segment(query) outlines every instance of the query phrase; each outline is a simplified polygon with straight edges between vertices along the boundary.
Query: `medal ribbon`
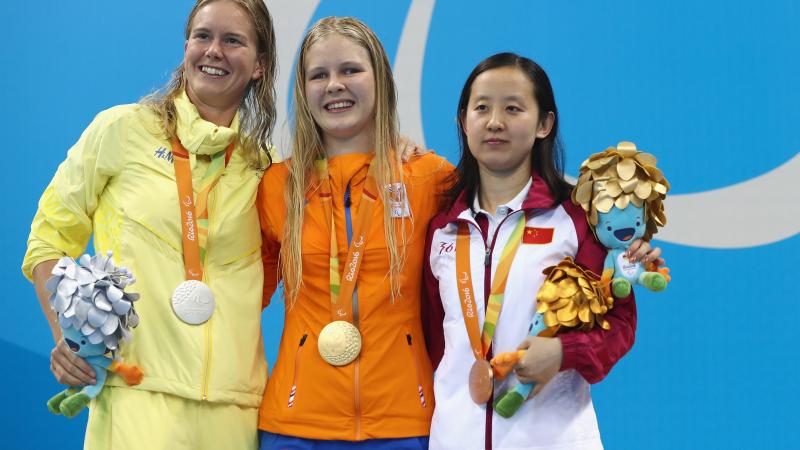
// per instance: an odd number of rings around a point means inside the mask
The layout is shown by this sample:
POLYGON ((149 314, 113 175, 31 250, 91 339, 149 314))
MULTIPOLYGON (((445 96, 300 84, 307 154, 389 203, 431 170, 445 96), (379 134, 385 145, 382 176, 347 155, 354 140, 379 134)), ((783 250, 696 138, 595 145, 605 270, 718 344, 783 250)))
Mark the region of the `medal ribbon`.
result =
POLYGON ((208 196, 222 174, 233 151, 234 141, 223 151, 218 152, 211 156, 211 161, 200 183, 196 201, 193 191, 189 155, 178 139, 172 139, 172 150, 181 216, 181 220, 185 276, 187 280, 203 280, 203 267, 205 260, 208 235, 208 210, 207 206, 208 196))
POLYGON ((458 293, 470 343, 475 359, 484 359, 490 347, 504 299, 504 294, 511 265, 521 243, 527 218, 526 214, 522 213, 502 251, 501 258, 495 273, 485 314, 485 318, 482 332, 479 337, 479 326, 473 286, 470 259, 470 235, 469 224, 465 221, 459 222, 456 245, 456 277, 458 281, 458 293))
POLYGON ((366 180, 362 193, 351 241, 349 243, 348 253, 344 267, 344 271, 340 271, 340 265, 338 255, 338 246, 335 222, 332 209, 332 195, 327 163, 327 159, 322 158, 316 160, 315 165, 320 183, 320 196, 328 221, 330 232, 329 274, 330 284, 331 308, 332 319, 353 322, 353 305, 356 301, 355 293, 359 270, 365 254, 366 234, 369 230, 377 198, 378 192, 374 174, 374 165, 370 163, 366 180))

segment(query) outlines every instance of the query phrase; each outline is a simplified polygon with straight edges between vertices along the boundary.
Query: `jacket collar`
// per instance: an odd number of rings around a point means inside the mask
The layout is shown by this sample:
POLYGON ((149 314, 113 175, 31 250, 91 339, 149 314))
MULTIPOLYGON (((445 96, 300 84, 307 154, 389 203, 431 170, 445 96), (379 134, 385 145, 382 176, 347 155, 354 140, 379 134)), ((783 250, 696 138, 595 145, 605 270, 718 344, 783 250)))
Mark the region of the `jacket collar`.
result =
MULTIPOLYGON (((543 178, 538 173, 534 172, 531 174, 532 180, 531 186, 520 208, 526 211, 537 209, 548 209, 554 207, 555 201, 548 187, 543 178)), ((445 214, 445 218, 448 223, 456 221, 461 213, 467 210, 471 210, 472 199, 466 199, 466 191, 462 191, 452 206, 445 214)))
POLYGON ((177 114, 177 136, 186 150, 190 153, 205 155, 211 155, 223 150, 236 138, 239 126, 238 111, 229 127, 218 126, 201 118, 196 108, 191 102, 185 92, 181 93, 174 101, 177 114))

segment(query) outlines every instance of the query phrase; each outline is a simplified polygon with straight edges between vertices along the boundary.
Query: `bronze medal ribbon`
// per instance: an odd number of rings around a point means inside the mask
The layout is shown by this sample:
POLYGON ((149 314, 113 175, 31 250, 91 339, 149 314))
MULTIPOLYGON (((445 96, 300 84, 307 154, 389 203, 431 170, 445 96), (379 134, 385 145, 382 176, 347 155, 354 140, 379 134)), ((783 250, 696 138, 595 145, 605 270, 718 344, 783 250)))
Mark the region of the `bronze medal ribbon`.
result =
POLYGON ((512 262, 520 246, 527 217, 525 213, 521 213, 512 233, 504 248, 492 282, 489 300, 487 304, 482 332, 479 324, 471 271, 470 256, 470 233, 468 221, 459 221, 456 243, 456 278, 459 297, 471 348, 476 360, 485 359, 490 347, 503 302, 505 289, 512 262))

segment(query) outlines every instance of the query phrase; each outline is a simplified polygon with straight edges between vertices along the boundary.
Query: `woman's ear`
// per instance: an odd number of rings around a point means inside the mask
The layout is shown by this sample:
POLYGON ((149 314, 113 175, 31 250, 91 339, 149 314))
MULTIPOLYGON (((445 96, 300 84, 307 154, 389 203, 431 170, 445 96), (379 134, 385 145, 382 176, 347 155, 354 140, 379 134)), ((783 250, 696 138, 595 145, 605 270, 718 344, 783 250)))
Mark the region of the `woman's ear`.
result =
POLYGON ((552 111, 548 111, 547 115, 540 121, 536 134, 537 139, 541 139, 546 138, 552 130, 555 120, 555 116, 552 111))
POLYGON ((264 55, 264 58, 259 58, 256 65, 255 69, 251 77, 251 80, 256 80, 260 78, 263 74, 264 70, 264 63, 266 55, 264 55))

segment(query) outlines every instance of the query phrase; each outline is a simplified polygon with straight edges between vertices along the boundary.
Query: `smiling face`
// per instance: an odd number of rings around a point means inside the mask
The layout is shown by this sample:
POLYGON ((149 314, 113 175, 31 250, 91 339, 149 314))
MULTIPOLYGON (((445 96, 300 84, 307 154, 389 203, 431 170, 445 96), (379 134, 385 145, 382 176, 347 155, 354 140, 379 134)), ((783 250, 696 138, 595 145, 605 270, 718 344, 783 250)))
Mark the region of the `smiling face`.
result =
POLYGON ((66 328, 61 328, 64 341, 68 346, 71 351, 79 356, 85 357, 105 354, 108 350, 102 340, 97 344, 93 344, 89 342, 88 338, 70 326, 66 328))
POLYGON ((631 203, 625 209, 620 209, 615 206, 607 213, 600 212, 598 216, 598 223, 595 228, 598 240, 607 248, 613 248, 622 249, 626 248, 636 239, 640 238, 644 235, 645 229, 644 211, 642 207, 637 207, 631 203))
POLYGON ((357 147, 348 150, 363 151, 370 150, 375 112, 375 77, 368 53, 364 48, 345 36, 335 33, 322 38, 311 46, 305 55, 304 72, 304 85, 308 110, 322 132, 323 143, 330 155, 332 147, 357 147))
POLYGON ((262 67, 258 57, 258 41, 253 23, 245 10, 230 1, 220 0, 208 4, 197 11, 193 19, 185 47, 183 64, 186 80, 186 90, 189 97, 202 113, 203 109, 226 110, 238 108, 250 82, 262 76, 262 67))
POLYGON ((469 100, 462 119, 469 149, 481 169, 500 174, 522 171, 530 173, 530 156, 535 140, 547 137, 553 124, 553 113, 547 113, 542 117, 537 103, 534 97, 534 87, 531 81, 522 71, 515 67, 501 67, 485 71, 476 77, 471 87, 469 100))

